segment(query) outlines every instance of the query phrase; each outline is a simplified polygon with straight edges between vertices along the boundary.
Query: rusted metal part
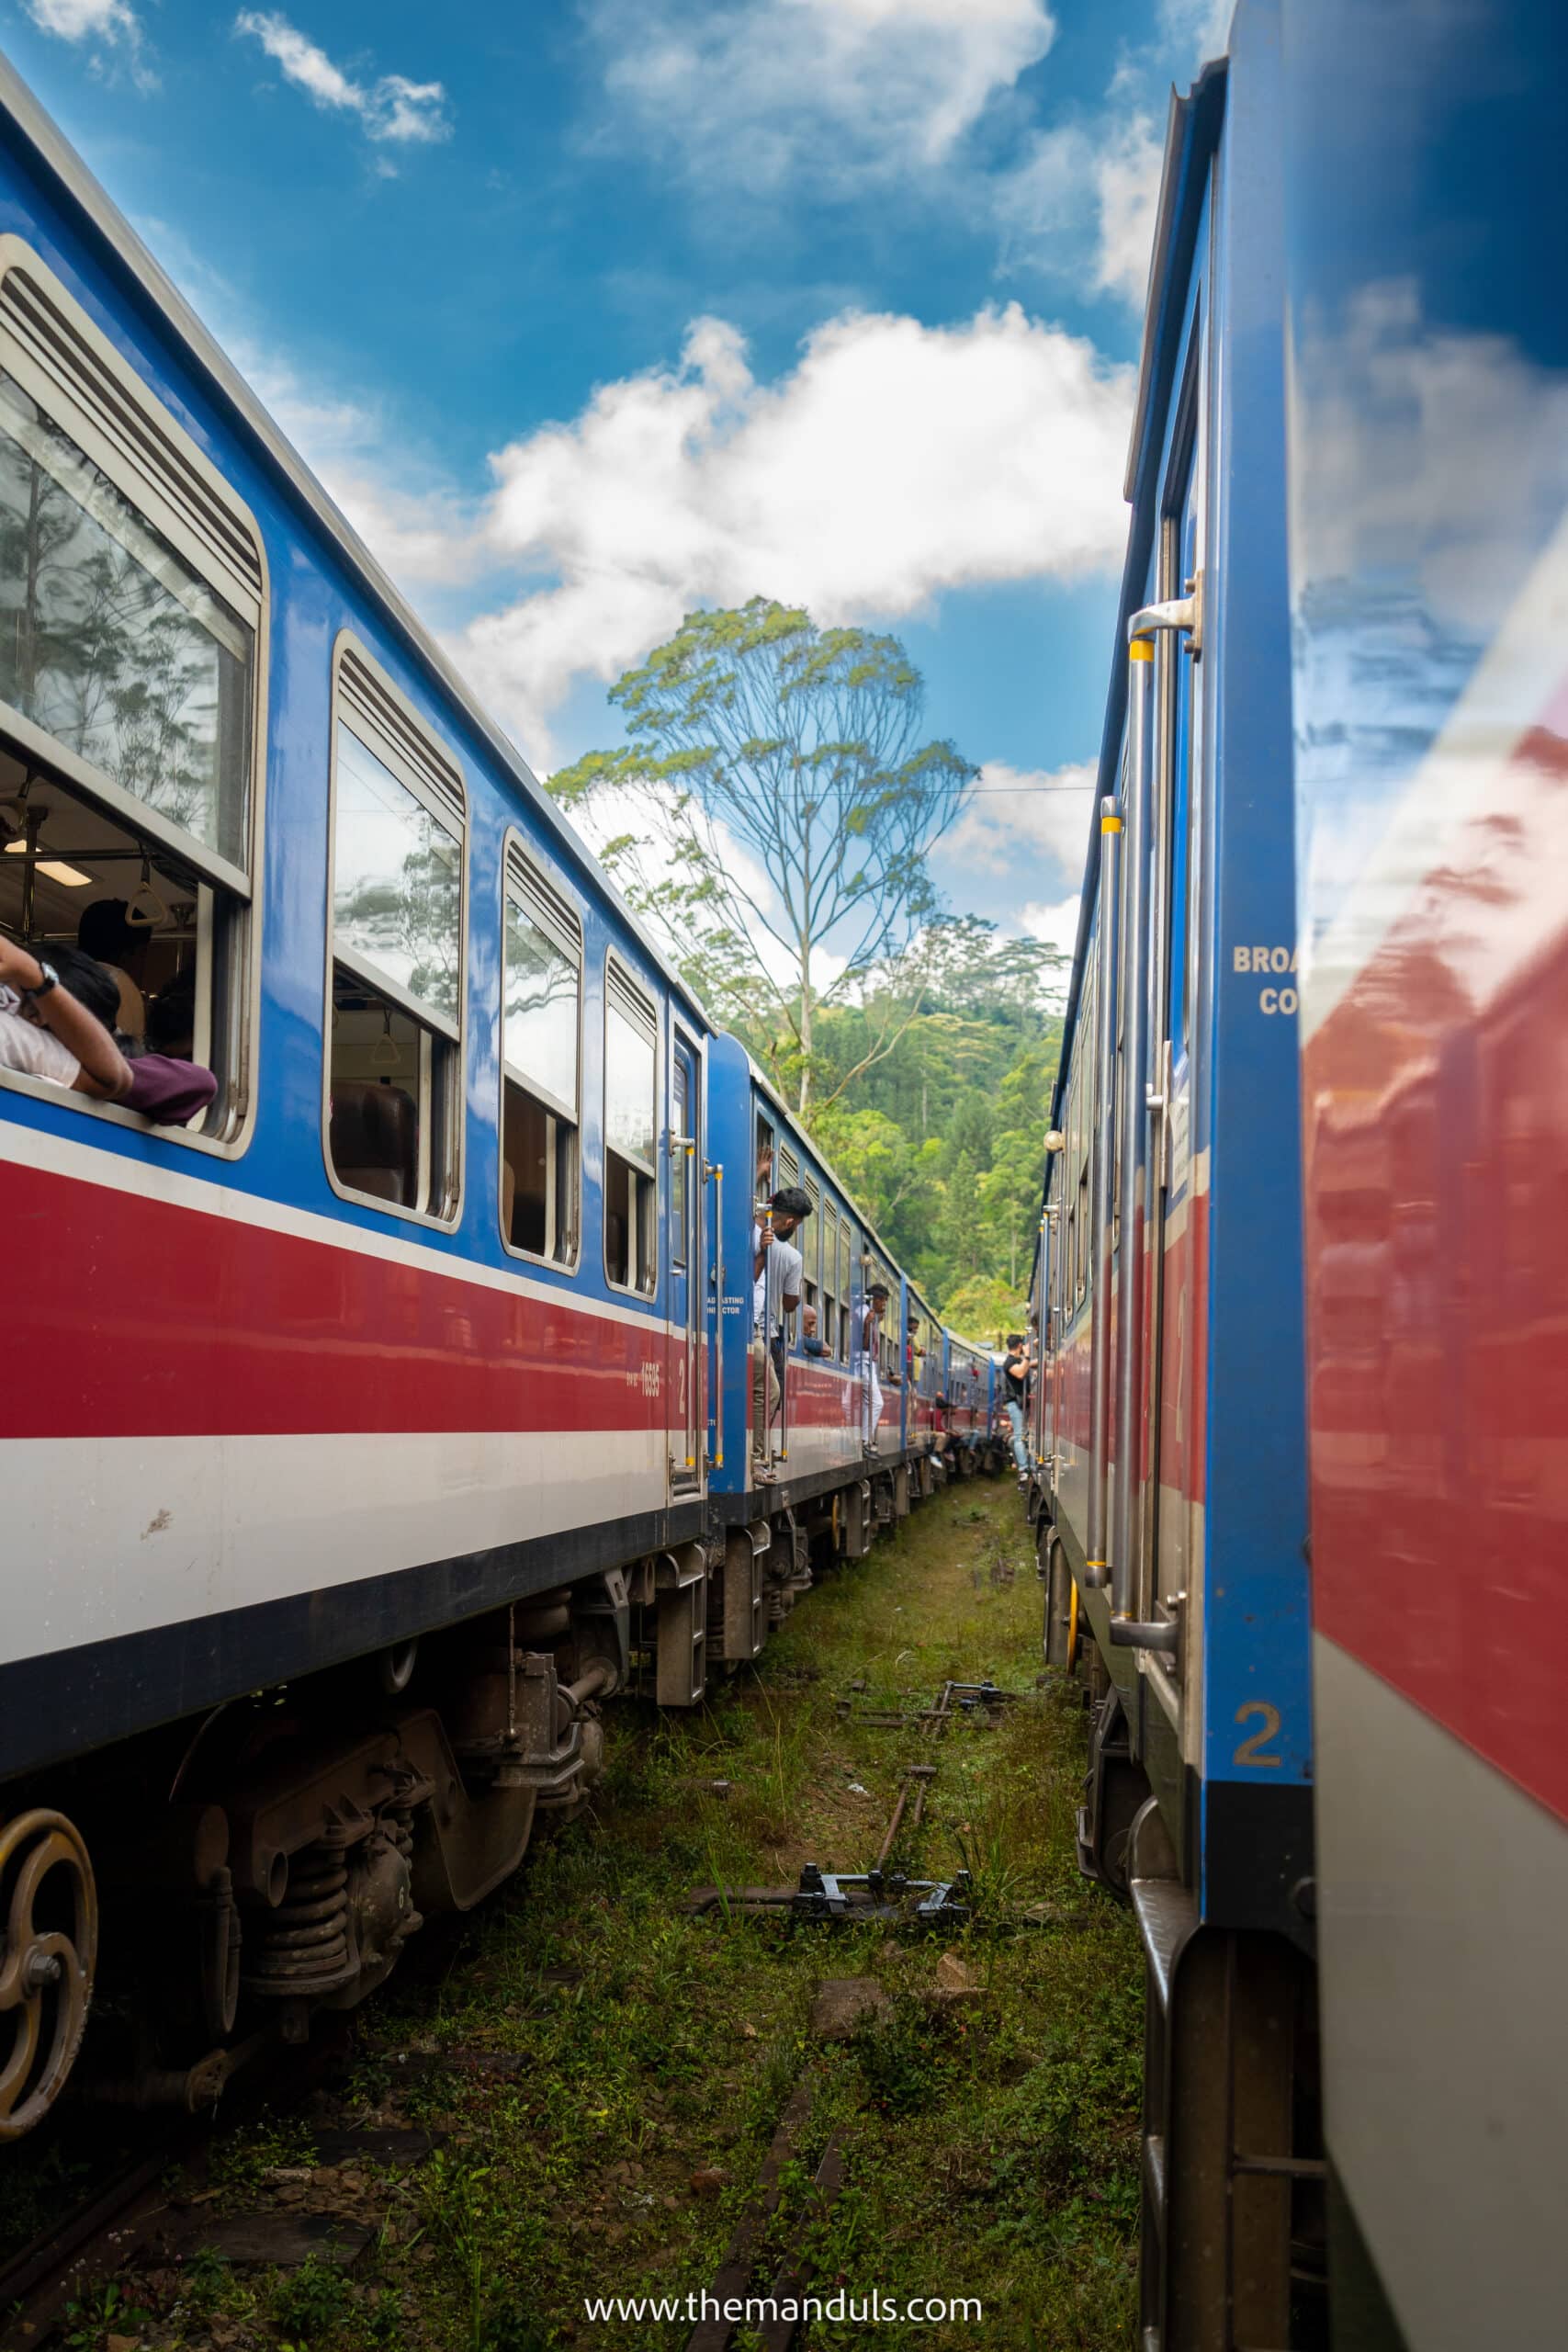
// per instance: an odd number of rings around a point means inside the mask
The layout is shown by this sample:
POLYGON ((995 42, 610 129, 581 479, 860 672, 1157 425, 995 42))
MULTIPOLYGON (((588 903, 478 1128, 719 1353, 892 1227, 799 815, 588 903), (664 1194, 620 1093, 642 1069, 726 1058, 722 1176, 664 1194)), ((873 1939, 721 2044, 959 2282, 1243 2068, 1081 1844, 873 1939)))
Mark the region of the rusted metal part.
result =
POLYGON ((932 1706, 923 1709, 861 1709, 847 1698, 836 1702, 840 1717, 871 1728, 906 1728, 918 1725, 923 1736, 939 1736, 947 1724, 962 1716, 984 1728, 992 1727, 1001 1708, 1018 1701, 1023 1694, 1000 1689, 987 1680, 977 1684, 947 1682, 932 1706))
POLYGON ((98 1932, 98 1904, 91 1861, 83 1836, 62 1814, 32 1809, 0 1826, 0 2143, 20 2138, 49 2110, 63 2087, 82 2044, 93 1987, 98 1932))
POLYGON ((926 1792, 937 1768, 931 1764, 908 1767, 895 1808, 875 1859, 874 1868, 880 1871, 887 1860, 898 1833, 911 1792, 915 1793, 916 1803, 910 1824, 911 1830, 918 1826, 923 1813, 926 1792))
MULTIPOLYGON (((838 2195, 843 2181, 843 2132, 836 2130, 829 2135, 793 2236, 784 2264, 770 2290, 775 2306, 788 2305, 797 2312, 810 2287, 812 2276, 805 2256, 811 2232, 822 2222, 838 2195)), ((765 2352, 789 2352, 801 2324, 799 2318, 780 2312, 761 2330, 761 2341, 765 2352)))
POLYGON ((50 2322, 60 2315, 90 2270, 96 2275, 121 2265, 142 2242, 155 2218, 167 2208, 162 2178, 185 2144, 178 2133, 171 2133, 85 2204, 26 2246, 0 2269, 0 2311, 6 2315, 0 2340, 4 2352, 42 2341, 50 2322))
MULTIPOLYGON (((209 2099, 199 2112, 172 2117, 81 2204, 57 2220, 0 2268, 0 2352, 23 2352, 42 2344, 86 2284, 114 2276, 160 2232, 170 2211, 169 2177, 180 2167, 199 2169, 216 2129, 209 2099)), ((242 2115, 264 2099, 269 2109, 302 2100, 343 2059, 346 2041, 342 2029, 319 2035, 308 2049, 284 2056, 274 2033, 257 2035, 240 2049, 245 2059, 270 2052, 272 2062, 244 2096, 242 2115)), ((216 2060, 235 2074, 235 2052, 220 2050, 176 2079, 191 2081, 216 2060)), ((108 2096, 118 2104, 138 2103, 102 2084, 94 2086, 94 2097, 108 2096)))
POLYGON ((275 2049, 278 2037, 275 2027, 268 2025, 238 2043, 216 2047, 188 2066, 174 2070, 144 2064, 126 2077, 103 2077, 89 2084, 88 2094, 96 2103, 126 2107, 142 2111, 172 2107, 193 2116, 214 2106, 228 2082, 264 2052, 275 2049))
POLYGON ((898 1872, 840 1873, 807 1864, 796 1888, 771 1888, 709 1886, 694 1889, 683 1906, 689 1914, 779 1914, 814 1924, 897 1922, 926 1928, 949 1928, 964 1923, 972 1914, 970 1877, 965 1871, 946 1882, 913 1880, 898 1872))
MULTIPOLYGON (((808 2070, 797 2082, 778 2124, 759 2175, 757 2198, 742 2215, 707 2292, 708 2300, 722 2309, 729 2301, 744 2299, 752 2285, 752 2256, 767 2225, 777 2210, 782 2194, 781 2180, 810 2114, 818 2082, 814 2068, 808 2070)), ((686 2352, 727 2352, 737 2324, 718 2316, 701 2317, 687 2342, 686 2352)))

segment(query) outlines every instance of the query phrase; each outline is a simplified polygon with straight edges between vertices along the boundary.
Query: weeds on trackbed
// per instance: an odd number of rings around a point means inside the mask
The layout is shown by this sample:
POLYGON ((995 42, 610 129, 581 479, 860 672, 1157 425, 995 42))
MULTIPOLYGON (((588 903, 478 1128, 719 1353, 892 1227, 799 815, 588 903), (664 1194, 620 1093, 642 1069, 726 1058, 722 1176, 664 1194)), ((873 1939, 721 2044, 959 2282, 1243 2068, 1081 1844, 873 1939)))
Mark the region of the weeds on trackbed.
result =
MULTIPOLYGON (((926 1507, 865 1561, 829 1575, 772 1640, 758 1672, 725 1683, 692 1718, 613 1710, 609 1770, 591 1816, 536 1849, 521 1879, 467 1928, 434 1982, 395 1978, 360 2019, 355 2065, 334 2119, 428 2128, 440 2144, 419 2167, 355 2180, 355 2210, 375 2219, 375 2239, 349 2274, 315 2263, 290 2274, 187 2265, 153 2315, 138 2310, 136 2341, 171 2352, 290 2346, 301 2352, 538 2352, 570 2345, 628 2352, 685 2345, 690 2324, 587 2322, 584 2295, 682 2294, 710 2284, 794 2084, 814 2052, 821 2086, 758 2255, 758 2275, 772 2278, 805 2218, 813 2275, 852 2294, 979 2296, 983 2323, 874 2330, 876 2344, 990 2346, 1036 2352, 1121 2352, 1134 2343, 1141 1969, 1129 1919, 1077 1878, 1071 1829, 1083 1766, 1084 1720, 1076 1690, 1038 1691, 1040 1590, 1011 1485, 962 1487, 926 1507), (984 1995, 943 2008, 929 2001, 942 1941, 790 1927, 780 1920, 682 1911, 693 1885, 791 1883, 807 1860, 852 1871, 872 1862, 906 1763, 940 1763, 925 1821, 893 1858, 923 1877, 970 1869, 980 1897, 976 1923, 948 1939, 984 1995), (1032 1695, 991 1732, 958 1724, 940 1746, 840 1717, 834 1702, 858 1681, 863 1707, 924 1707, 942 1680, 985 1676, 1032 1695), (828 2048, 809 2042, 807 2011, 823 1976, 875 1976, 891 2004, 877 2025, 828 2048), (809 2177, 833 2129, 847 2132, 844 2188, 824 2218, 809 2222, 809 2177), (1041 1905, 1045 1925, 1000 1934, 986 1919, 1041 1905), (476 2073, 474 2052, 516 2053, 516 2071, 476 2073)), ((220 2206, 253 2208, 269 2176, 310 2166, 296 2123, 232 2142, 215 2173, 220 2206)), ((874 2332, 824 2322, 802 2332, 803 2352, 840 2352, 874 2332)))

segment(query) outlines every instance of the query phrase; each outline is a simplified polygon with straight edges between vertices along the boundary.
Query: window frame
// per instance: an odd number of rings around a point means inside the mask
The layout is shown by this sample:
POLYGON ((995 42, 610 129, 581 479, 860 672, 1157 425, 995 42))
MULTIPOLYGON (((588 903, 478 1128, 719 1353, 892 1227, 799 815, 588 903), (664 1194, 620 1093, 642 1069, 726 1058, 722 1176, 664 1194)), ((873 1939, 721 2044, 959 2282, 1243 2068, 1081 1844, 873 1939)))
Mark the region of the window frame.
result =
MULTIPOLYGON (((817 1309, 820 1337, 822 1286, 821 1276, 822 1258, 823 1203, 820 1181, 808 1165, 799 1181, 812 1203, 812 1211, 807 1222, 807 1247, 802 1250, 803 1267, 803 1286, 802 1306, 810 1305, 817 1309)), ((804 1317, 802 1312, 795 1340, 797 1351, 804 1354, 804 1317)))
POLYGON ((245 818, 246 867, 241 867, 118 786, 106 773, 8 703, 0 702, 0 739, 46 779, 51 770, 64 790, 99 807, 109 821, 193 868, 206 892, 223 890, 237 903, 243 933, 230 961, 225 1025, 233 1047, 227 1072, 228 1110, 214 1133, 154 1123, 122 1103, 105 1101, 25 1072, 0 1069, 0 1087, 199 1154, 233 1160, 249 1148, 258 1114, 257 1061, 265 884, 272 585, 265 540, 250 505, 131 363, 109 340, 37 250, 19 234, 0 232, 0 289, 14 271, 20 270, 55 311, 92 368, 129 407, 154 447, 160 442, 245 543, 256 574, 253 582, 216 557, 190 527, 147 469, 106 435, 79 394, 31 357, 0 323, 0 365, 201 580, 251 627, 250 742, 245 818))
POLYGON ((586 925, 582 905, 562 878, 544 864, 533 843, 516 825, 509 826, 503 837, 500 867, 500 1006, 498 1032, 497 1219, 503 1250, 513 1259, 574 1279, 581 1271, 584 1185, 583 1170, 586 1092, 585 1016, 587 958, 586 925), (511 1083, 541 1105, 548 1115, 562 1118, 565 1106, 536 1083, 530 1083, 510 1067, 506 1057, 506 965, 508 910, 512 897, 510 872, 514 849, 519 859, 568 902, 579 923, 576 1042, 578 1111, 573 1123, 577 1138, 575 1197, 572 1224, 574 1244, 570 1260, 530 1251, 511 1241, 502 1216, 504 1196, 506 1089, 511 1083))
POLYGON ((661 1215, 664 1193, 660 1179, 660 1145, 664 1124, 661 1113, 662 1028, 660 995, 613 944, 605 948, 601 969, 600 1071, 599 1075, 601 1261, 607 1288, 653 1309, 659 1303, 662 1278, 661 1215), (652 1020, 653 1068, 651 1100, 653 1155, 650 1170, 612 1147, 608 1134, 608 1023, 610 1016, 610 970, 614 965, 627 986, 647 1001, 652 1020), (653 1282, 650 1288, 617 1281, 610 1272, 608 1258, 608 1162, 613 1151, 633 1175, 653 1184, 651 1257, 653 1282))
MULTIPOLYGON (((321 1075, 321 1143, 324 1168, 332 1192, 345 1202, 401 1221, 451 1232, 461 1222, 466 1185, 466 1155, 468 960, 472 812, 466 774, 446 743, 351 628, 340 630, 333 645, 329 726, 329 788, 324 898, 325 937, 321 1075), (345 660, 351 657, 365 669, 401 718, 455 775, 464 803, 458 845, 457 1014, 455 1028, 364 958, 339 955, 335 936, 335 860, 338 807, 338 740, 345 660), (335 970, 340 964, 368 990, 382 995, 432 1042, 428 1057, 434 1062, 435 1039, 445 1044, 452 1058, 446 1123, 451 1136, 449 1204, 440 1210, 390 1202, 344 1183, 336 1170, 331 1148, 333 1018, 335 970)), ((449 821, 402 767, 368 744, 364 747, 440 822, 449 821)), ((427 1053, 422 1044, 421 1109, 427 1084, 434 1107, 436 1080, 434 1069, 427 1080, 423 1070, 427 1053)), ((421 1159, 428 1153, 432 1138, 427 1126, 421 1133, 421 1159)))

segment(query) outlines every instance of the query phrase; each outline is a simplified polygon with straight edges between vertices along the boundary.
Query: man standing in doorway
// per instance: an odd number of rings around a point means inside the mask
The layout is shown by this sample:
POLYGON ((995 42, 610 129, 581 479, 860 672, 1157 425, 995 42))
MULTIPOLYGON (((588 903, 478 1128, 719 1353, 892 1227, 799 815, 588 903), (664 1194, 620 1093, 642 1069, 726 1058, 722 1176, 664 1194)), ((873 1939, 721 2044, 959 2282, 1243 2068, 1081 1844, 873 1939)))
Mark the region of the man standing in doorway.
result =
POLYGON ((863 1319, 860 1373, 863 1382, 863 1442, 867 1454, 876 1452, 876 1432, 883 1411, 883 1396, 879 1376, 879 1357, 882 1318, 891 1295, 886 1285, 875 1281, 868 1288, 863 1319))
POLYGON ((1029 1456, 1025 1437, 1025 1411, 1032 1358, 1024 1334, 1009 1333, 1004 1362, 1005 1408, 1011 1432, 1012 1450, 1021 1488, 1028 1486, 1029 1456))
POLYGON ((772 1430, 778 1413, 786 1363, 788 1321, 799 1306, 803 1284, 803 1256, 791 1238, 813 1208, 808 1195, 798 1187, 778 1190, 753 1226, 753 1446, 763 1463, 758 1476, 772 1480, 772 1430))

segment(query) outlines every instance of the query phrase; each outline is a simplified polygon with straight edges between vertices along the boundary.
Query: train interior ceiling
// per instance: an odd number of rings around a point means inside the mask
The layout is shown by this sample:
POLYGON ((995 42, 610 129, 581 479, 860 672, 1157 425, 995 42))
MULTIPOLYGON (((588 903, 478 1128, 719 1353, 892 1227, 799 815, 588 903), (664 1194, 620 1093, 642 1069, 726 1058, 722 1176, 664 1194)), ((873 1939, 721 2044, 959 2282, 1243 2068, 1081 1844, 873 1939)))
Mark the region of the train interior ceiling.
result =
POLYGON ((122 989, 121 1026, 160 1051, 190 1058, 218 1070, 219 1103, 200 1125, 218 1124, 225 1093, 223 1024, 214 983, 230 924, 223 896, 159 842, 104 809, 44 766, 0 745, 0 930, 46 953, 51 945, 74 944, 84 910, 102 900, 124 901, 132 943, 122 967, 132 987, 122 989))

